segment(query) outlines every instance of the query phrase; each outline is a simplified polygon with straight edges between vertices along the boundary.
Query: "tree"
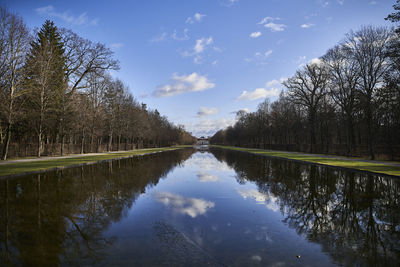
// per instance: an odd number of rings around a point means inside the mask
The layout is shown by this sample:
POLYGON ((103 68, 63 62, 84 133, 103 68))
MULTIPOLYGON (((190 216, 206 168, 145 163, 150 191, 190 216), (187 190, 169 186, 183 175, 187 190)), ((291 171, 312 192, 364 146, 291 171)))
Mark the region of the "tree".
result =
POLYGON ((60 34, 53 22, 47 20, 37 34, 36 40, 31 43, 31 48, 27 56, 25 67, 26 70, 25 85, 27 91, 28 113, 31 117, 37 134, 38 142, 38 156, 41 157, 43 136, 45 130, 50 129, 50 125, 51 119, 56 120, 54 117, 60 115, 53 111, 59 111, 61 101, 63 101, 66 90, 66 61, 64 55, 64 49, 60 34))
POLYGON ((283 84, 288 90, 288 95, 294 103, 302 106, 307 110, 307 114, 309 125, 310 148, 310 152, 313 152, 313 147, 316 143, 316 126, 317 112, 321 102, 327 92, 328 78, 328 72, 325 64, 319 59, 317 59, 309 63, 300 70, 298 70, 294 76, 283 82, 283 84))
POLYGON ((356 104, 356 90, 359 83, 359 74, 358 63, 346 54, 345 44, 338 45, 328 51, 323 58, 324 61, 329 68, 330 81, 329 85, 331 97, 339 107, 344 116, 346 123, 347 154, 349 155, 353 148, 355 142, 354 129, 354 116, 356 104))
MULTIPOLYGON (((400 0, 397 0, 395 5, 393 5, 394 10, 398 12, 395 12, 388 15, 385 19, 386 20, 388 20, 394 23, 399 23, 400 21, 400 0)), ((397 33, 400 34, 400 25, 396 30, 397 33)))
POLYGON ((365 114, 365 119, 367 127, 367 135, 369 151, 371 159, 375 159, 374 145, 375 137, 373 133, 375 126, 374 127, 375 105, 375 99, 377 90, 383 83, 385 73, 389 71, 390 66, 387 60, 387 48, 392 34, 386 28, 380 27, 365 26, 356 32, 351 31, 345 38, 345 47, 346 53, 350 60, 354 60, 358 66, 358 74, 360 78, 360 83, 356 90, 361 94, 360 101, 361 106, 365 114))
POLYGON ((4 141, 2 150, 1 159, 4 160, 7 158, 9 145, 16 115, 20 105, 19 101, 21 94, 21 84, 23 72, 23 65, 28 47, 30 37, 28 29, 21 17, 8 12, 5 8, 0 7, 0 19, 1 23, 0 30, 0 56, 0 77, 1 81, 0 100, 0 114, 6 125, 4 141))
POLYGON ((91 41, 80 37, 72 31, 65 29, 61 30, 62 41, 64 44, 66 63, 66 75, 68 78, 70 89, 70 94, 79 89, 85 88, 83 82, 87 75, 91 73, 101 73, 108 70, 119 70, 119 62, 113 58, 113 52, 102 43, 94 43, 91 41))

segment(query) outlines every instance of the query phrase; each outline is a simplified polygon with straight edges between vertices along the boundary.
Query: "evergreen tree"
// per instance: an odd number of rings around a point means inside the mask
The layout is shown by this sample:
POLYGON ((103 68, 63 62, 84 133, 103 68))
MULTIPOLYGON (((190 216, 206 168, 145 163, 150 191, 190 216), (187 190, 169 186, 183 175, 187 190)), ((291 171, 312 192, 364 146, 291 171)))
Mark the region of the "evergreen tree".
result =
POLYGON ((31 44, 31 48, 28 54, 26 64, 26 78, 25 80, 27 92, 27 112, 36 131, 38 140, 38 156, 40 157, 42 150, 42 144, 45 134, 48 140, 57 136, 62 123, 63 116, 65 113, 66 99, 65 95, 67 86, 66 75, 66 68, 63 45, 59 31, 52 21, 47 20, 37 34, 37 38, 31 44))

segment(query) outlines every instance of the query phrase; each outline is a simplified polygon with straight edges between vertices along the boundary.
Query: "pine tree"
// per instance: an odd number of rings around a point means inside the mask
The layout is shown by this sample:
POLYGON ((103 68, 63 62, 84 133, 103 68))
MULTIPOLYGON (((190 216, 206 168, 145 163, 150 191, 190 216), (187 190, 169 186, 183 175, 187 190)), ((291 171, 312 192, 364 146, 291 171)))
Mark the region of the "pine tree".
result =
POLYGON ((57 28, 52 21, 47 20, 37 34, 37 38, 31 44, 31 48, 28 54, 26 64, 26 77, 25 81, 27 90, 27 110, 37 134, 38 142, 38 156, 40 157, 42 150, 42 144, 45 133, 48 139, 57 135, 60 127, 60 120, 62 120, 65 109, 65 95, 67 86, 66 75, 66 61, 64 55, 64 49, 60 34, 57 28))

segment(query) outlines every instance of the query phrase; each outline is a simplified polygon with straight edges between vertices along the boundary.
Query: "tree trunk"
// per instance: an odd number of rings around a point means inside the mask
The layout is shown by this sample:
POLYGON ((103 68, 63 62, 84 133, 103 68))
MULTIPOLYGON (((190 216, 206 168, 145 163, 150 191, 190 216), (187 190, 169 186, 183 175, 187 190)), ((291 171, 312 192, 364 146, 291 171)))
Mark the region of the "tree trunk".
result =
POLYGON ((64 134, 62 134, 60 148, 60 155, 63 156, 63 150, 64 146, 65 138, 64 134))
POLYGON ((310 153, 313 153, 314 151, 314 146, 316 141, 315 130, 315 112, 312 110, 310 110, 309 118, 310 134, 310 153))
POLYGON ((370 105, 372 105, 369 103, 367 110, 367 128, 368 142, 368 146, 371 160, 374 160, 375 158, 373 141, 372 124, 373 124, 372 119, 372 113, 370 105))
POLYGON ((38 157, 41 157, 41 153, 42 139, 42 131, 40 126, 38 137, 38 157))
POLYGON ((4 160, 8 159, 7 158, 9 145, 11 137, 11 130, 12 124, 8 122, 6 130, 6 135, 4 140, 4 144, 3 148, 2 155, 1 159, 4 160))
POLYGON ((117 151, 120 151, 121 137, 121 133, 118 137, 118 142, 117 151))
POLYGON ((81 154, 85 153, 84 152, 84 135, 85 133, 83 128, 82 130, 81 145, 81 154))
POLYGON ((109 135, 109 140, 107 141, 109 141, 107 146, 107 150, 108 152, 111 151, 112 147, 111 148, 112 144, 112 136, 113 138, 112 133, 111 131, 109 135))

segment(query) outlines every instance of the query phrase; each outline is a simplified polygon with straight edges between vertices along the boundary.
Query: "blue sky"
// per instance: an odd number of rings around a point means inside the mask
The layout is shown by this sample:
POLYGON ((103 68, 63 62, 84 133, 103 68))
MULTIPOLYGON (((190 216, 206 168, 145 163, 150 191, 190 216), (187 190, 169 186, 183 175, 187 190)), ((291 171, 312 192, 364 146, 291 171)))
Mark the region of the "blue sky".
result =
POLYGON ((383 19, 393 10, 394 0, 198 0, 175 0, 109 1, 105 0, 89 1, 44 1, 0 0, 1 3, 24 18, 30 28, 40 27, 46 19, 51 19, 60 27, 69 28, 84 38, 104 43, 110 47, 121 64, 121 70, 112 74, 125 82, 139 102, 147 103, 150 108, 157 109, 175 123, 185 125, 186 129, 196 135, 211 135, 217 130, 226 127, 234 122, 236 111, 243 109, 250 111, 256 110, 258 104, 267 97, 274 101, 282 89, 281 80, 292 75, 300 65, 322 55, 345 36, 348 31, 359 29, 361 25, 391 25, 383 19))

